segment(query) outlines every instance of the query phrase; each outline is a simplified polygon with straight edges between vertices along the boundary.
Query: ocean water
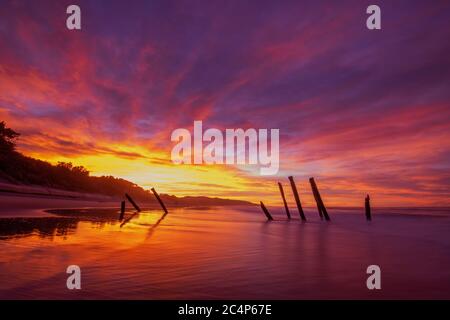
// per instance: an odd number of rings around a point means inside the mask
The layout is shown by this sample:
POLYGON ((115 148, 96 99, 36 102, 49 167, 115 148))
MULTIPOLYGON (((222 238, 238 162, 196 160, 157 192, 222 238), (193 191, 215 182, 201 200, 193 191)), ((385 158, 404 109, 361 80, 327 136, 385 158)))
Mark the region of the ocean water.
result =
POLYGON ((162 215, 161 210, 146 210, 138 214, 127 212, 125 223, 119 222, 117 209, 88 209, 60 210, 50 216, 27 218, 0 218, 0 299, 314 299, 417 299, 450 298, 450 209, 423 208, 419 209, 374 209, 372 222, 365 221, 363 209, 329 209, 332 222, 321 221, 314 207, 306 210, 308 222, 302 223, 292 209, 293 219, 288 222, 281 209, 270 208, 276 221, 267 222, 259 207, 173 208, 168 215, 162 215), (378 265, 381 269, 381 290, 368 290, 366 284, 368 265, 378 265), (68 290, 66 267, 77 264, 81 269, 81 290, 68 290))

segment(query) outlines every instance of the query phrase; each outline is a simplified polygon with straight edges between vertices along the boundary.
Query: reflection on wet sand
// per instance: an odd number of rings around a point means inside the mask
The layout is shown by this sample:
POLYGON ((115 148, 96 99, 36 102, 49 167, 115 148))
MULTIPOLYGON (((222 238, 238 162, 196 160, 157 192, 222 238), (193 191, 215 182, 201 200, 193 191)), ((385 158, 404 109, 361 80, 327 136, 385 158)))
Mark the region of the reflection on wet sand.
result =
POLYGON ((77 227, 79 220, 75 218, 47 217, 43 217, 41 218, 6 218, 0 219, 0 240, 5 240, 18 237, 23 237, 36 234, 43 238, 52 239, 56 236, 63 237, 74 233, 77 227))
POLYGON ((118 209, 90 209, 57 211, 55 217, 27 219, 0 219, 0 235, 4 238, 0 260, 0 298, 19 298, 154 299, 290 299, 323 298, 329 299, 358 298, 449 298, 450 269, 441 267, 450 265, 449 247, 450 211, 423 211, 422 216, 412 215, 408 210, 375 212, 374 219, 368 224, 361 209, 333 210, 334 218, 330 224, 320 220, 315 209, 304 209, 309 221, 301 224, 298 217, 287 221, 283 210, 272 210, 275 221, 267 223, 258 208, 229 208, 214 207, 207 210, 178 208, 165 215, 159 210, 145 210, 136 215, 131 211, 127 212, 128 221, 121 229, 118 209), (384 290, 376 295, 366 289, 366 267, 372 264, 380 265, 383 271, 384 290), (83 289, 79 294, 66 289, 66 267, 72 264, 78 264, 83 270, 83 289))
POLYGON ((120 226, 122 228, 124 226, 134 218, 138 216, 139 214, 139 212, 136 212, 134 213, 122 222, 120 226))
POLYGON ((154 225, 149 228, 149 231, 147 235, 147 239, 148 239, 153 235, 154 231, 160 224, 165 218, 168 214, 169 213, 164 213, 161 217, 154 225))
POLYGON ((9 218, 0 218, 0 240, 6 240, 12 238, 28 236, 36 234, 40 237, 51 240, 55 237, 65 237, 69 235, 74 234, 80 221, 91 222, 91 225, 97 228, 102 228, 107 224, 115 225, 117 218, 117 209, 100 209, 69 209, 47 210, 48 213, 55 214, 55 217, 9 218))
MULTIPOLYGON (((119 222, 117 209, 105 208, 97 208, 93 209, 65 209, 49 210, 45 211, 56 215, 54 217, 12 218, 0 218, 0 240, 4 240, 17 237, 29 236, 36 234, 43 238, 52 239, 56 236, 65 237, 75 233, 79 222, 90 222, 90 225, 96 228, 101 229, 108 225, 113 226, 119 222)), ((121 228, 128 224, 130 221, 139 217, 139 212, 127 212, 128 217, 120 224, 121 228)), ((147 238, 149 238, 157 226, 163 221, 167 214, 163 214, 155 223, 150 226, 147 238)))

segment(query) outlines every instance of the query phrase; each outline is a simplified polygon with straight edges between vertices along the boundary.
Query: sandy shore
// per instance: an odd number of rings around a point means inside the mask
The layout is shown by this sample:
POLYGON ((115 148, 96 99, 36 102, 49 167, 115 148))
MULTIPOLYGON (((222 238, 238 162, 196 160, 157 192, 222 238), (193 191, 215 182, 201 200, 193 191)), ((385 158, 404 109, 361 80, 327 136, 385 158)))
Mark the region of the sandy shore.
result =
POLYGON ((82 199, 60 198, 55 198, 50 196, 46 196, 19 194, 0 193, 0 217, 37 217, 52 216, 43 210, 47 209, 74 208, 97 207, 119 207, 119 201, 115 201, 112 199, 108 201, 102 200, 82 199))
MULTIPOLYGON (((0 218, 13 217, 44 217, 50 215, 44 211, 50 209, 61 209, 72 208, 76 209, 89 208, 120 208, 120 202, 125 199, 121 197, 113 197, 96 194, 90 194, 35 186, 17 185, 0 182, 0 218)), ((245 206, 252 205, 242 201, 236 201, 224 199, 201 197, 186 197, 178 198, 172 197, 171 201, 164 203, 172 208, 185 207, 192 207, 205 206, 203 207, 230 205, 236 205, 240 202, 245 206)), ((151 196, 150 200, 145 201, 139 200, 138 205, 143 209, 160 209, 159 203, 151 196)), ((132 208, 131 204, 127 204, 127 209, 132 208)))
MULTIPOLYGON (((267 223, 259 208, 214 207, 207 210, 188 208, 173 208, 167 216, 162 215, 160 210, 143 211, 123 226, 116 220, 89 220, 70 217, 0 219, 0 240, 3 252, 0 256, 0 298, 9 299, 312 299, 448 299, 450 295, 450 237, 450 217, 446 209, 432 215, 427 210, 410 215, 410 209, 396 210, 375 210, 373 222, 366 222, 362 210, 330 210, 331 222, 320 221, 314 208, 304 210, 309 220, 304 224, 297 218, 287 221, 283 211, 272 209, 275 221, 267 223), (74 263, 82 268, 82 290, 72 291, 66 288, 66 267, 74 263), (370 291, 366 286, 368 265, 378 265, 381 269, 381 291, 370 291)), ((51 202, 61 206, 71 202, 51 202)))

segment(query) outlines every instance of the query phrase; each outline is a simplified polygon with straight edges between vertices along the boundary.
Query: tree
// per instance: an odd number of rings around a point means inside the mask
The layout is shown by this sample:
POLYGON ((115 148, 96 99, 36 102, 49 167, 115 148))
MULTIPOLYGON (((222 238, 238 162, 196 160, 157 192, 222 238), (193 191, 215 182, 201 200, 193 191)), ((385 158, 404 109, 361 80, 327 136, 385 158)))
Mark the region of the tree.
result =
POLYGON ((71 171, 73 167, 72 163, 70 162, 63 162, 61 161, 57 163, 57 167, 60 168, 65 169, 69 171, 71 171))
POLYGON ((77 175, 82 176, 89 176, 89 172, 85 167, 81 166, 76 166, 74 167, 73 167, 71 171, 77 175))
POLYGON ((1 121, 3 122, 0 122, 0 154, 10 153, 14 151, 15 151, 16 141, 20 134, 11 129, 6 127, 5 121, 1 121))

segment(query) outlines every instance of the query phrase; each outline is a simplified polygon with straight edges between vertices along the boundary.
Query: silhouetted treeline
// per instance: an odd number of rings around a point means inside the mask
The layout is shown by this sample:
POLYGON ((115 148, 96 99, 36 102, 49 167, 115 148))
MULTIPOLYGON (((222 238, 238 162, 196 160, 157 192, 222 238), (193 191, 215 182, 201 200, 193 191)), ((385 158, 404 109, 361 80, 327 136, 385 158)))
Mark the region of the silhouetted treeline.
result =
POLYGON ((74 166, 70 163, 60 162, 55 166, 47 162, 22 155, 15 150, 16 140, 20 134, 9 128, 7 128, 5 122, 0 122, 0 178, 9 182, 22 184, 43 186, 71 191, 91 193, 113 196, 122 196, 126 192, 130 193, 136 198, 140 199, 147 198, 154 200, 150 192, 129 181, 111 176, 104 176, 100 177, 90 176, 88 170, 82 166, 74 166))
MULTIPOLYGON (((60 162, 56 165, 40 160, 25 156, 15 150, 16 141, 20 134, 9 128, 7 128, 5 122, 0 122, 0 180, 6 181, 16 184, 34 185, 71 191, 122 197, 128 193, 138 200, 156 202, 152 193, 129 181, 111 176, 102 176, 100 177, 90 176, 88 170, 82 166, 73 166, 72 163, 60 162)), ((248 202, 235 200, 201 197, 185 197, 181 198, 169 195, 161 194, 161 197, 164 202, 173 205, 235 205, 248 204, 248 202)))

